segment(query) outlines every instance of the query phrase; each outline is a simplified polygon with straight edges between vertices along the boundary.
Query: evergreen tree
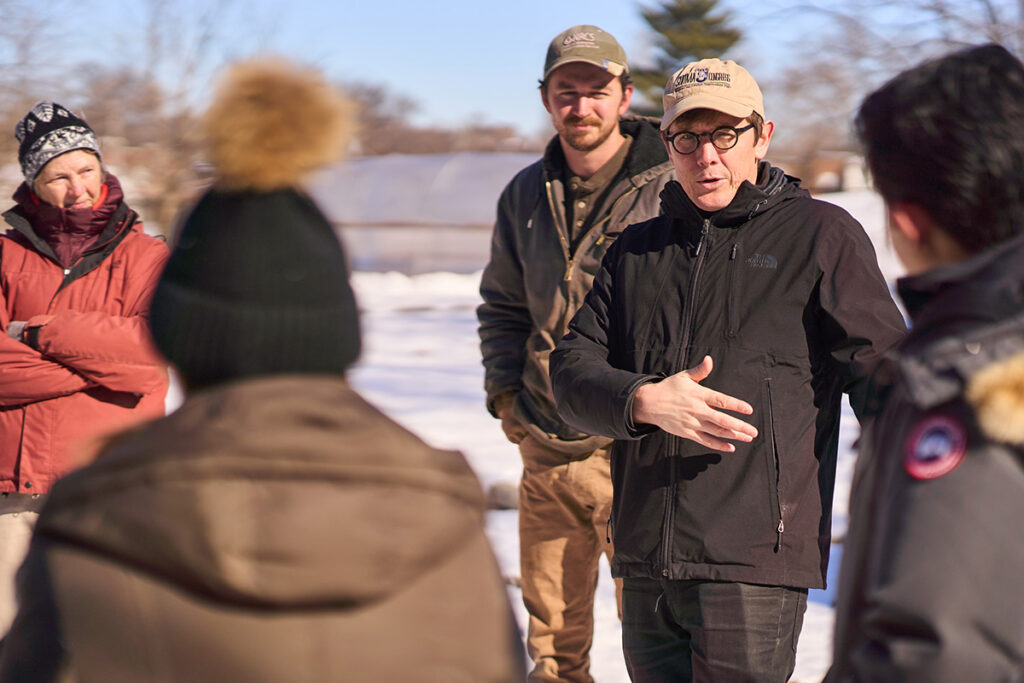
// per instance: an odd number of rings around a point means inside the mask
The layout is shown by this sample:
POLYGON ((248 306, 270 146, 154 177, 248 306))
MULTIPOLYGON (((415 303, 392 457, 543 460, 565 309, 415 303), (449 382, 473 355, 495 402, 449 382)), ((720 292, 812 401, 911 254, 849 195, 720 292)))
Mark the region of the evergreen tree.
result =
POLYGON ((724 10, 713 14, 718 7, 718 0, 661 0, 658 7, 645 7, 641 9, 642 16, 655 33, 654 46, 658 53, 655 58, 656 64, 653 68, 630 70, 636 91, 650 104, 636 102, 632 108, 639 113, 658 116, 662 114, 661 97, 666 83, 671 74, 687 62, 706 58, 719 57, 740 40, 742 32, 729 26, 731 19, 730 13, 724 10))

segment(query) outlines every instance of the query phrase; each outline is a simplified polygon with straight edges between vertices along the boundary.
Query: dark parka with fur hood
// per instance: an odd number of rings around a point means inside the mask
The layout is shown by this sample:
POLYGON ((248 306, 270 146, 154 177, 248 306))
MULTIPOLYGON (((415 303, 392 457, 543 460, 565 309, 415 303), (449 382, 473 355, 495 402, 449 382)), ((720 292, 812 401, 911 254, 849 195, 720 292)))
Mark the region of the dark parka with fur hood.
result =
POLYGON ((1024 235, 962 262, 900 280, 898 289, 914 325, 896 356, 875 374, 883 388, 876 410, 882 411, 864 436, 851 491, 851 521, 843 558, 836 619, 835 662, 826 680, 830 683, 916 681, 934 683, 973 681, 1024 681, 1024 545, 1020 541, 1024 503, 1024 235))
POLYGON ((757 186, 744 181, 730 205, 708 217, 697 210, 678 183, 670 183, 663 194, 663 216, 629 228, 609 250, 589 296, 550 360, 556 399, 565 420, 580 429, 614 437, 612 472, 615 489, 612 530, 616 551, 612 567, 616 576, 731 581, 805 588, 825 585, 842 391, 847 391, 859 415, 868 376, 884 351, 900 339, 905 327, 879 270, 872 245, 860 225, 840 208, 813 198, 793 179, 762 161, 757 186), (746 401, 755 408, 749 420, 759 431, 750 444, 737 443, 735 453, 718 453, 650 426, 637 427, 631 420, 632 398, 638 386, 696 366, 706 354, 712 357, 715 369, 702 385, 746 401))
POLYGON ((604 253, 626 226, 658 215, 660 191, 674 175, 654 119, 623 118, 619 129, 633 139, 623 170, 594 212, 600 217, 572 250, 565 217, 562 172, 565 163, 558 136, 553 137, 542 159, 519 172, 505 188, 499 200, 489 262, 483 274, 480 291, 484 302, 478 310, 488 409, 495 415, 500 402, 514 399, 515 415, 537 441, 562 452, 585 454, 609 442, 606 438, 595 438, 566 426, 555 410, 548 369, 548 355, 567 330, 568 323, 589 290, 604 253))

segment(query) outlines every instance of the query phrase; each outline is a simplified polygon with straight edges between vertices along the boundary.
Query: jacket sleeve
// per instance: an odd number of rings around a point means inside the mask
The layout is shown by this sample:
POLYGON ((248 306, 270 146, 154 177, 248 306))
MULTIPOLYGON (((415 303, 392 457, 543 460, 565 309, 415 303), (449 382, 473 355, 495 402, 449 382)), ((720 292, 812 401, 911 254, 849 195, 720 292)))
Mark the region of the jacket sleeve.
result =
POLYGON ((483 302, 477 309, 482 358, 485 371, 485 386, 488 410, 496 416, 495 402, 500 396, 517 393, 521 390, 527 343, 532 327, 516 236, 518 217, 512 198, 512 185, 503 191, 498 203, 497 216, 492 238, 490 259, 482 274, 480 292, 483 302))
POLYGON ((0 326, 3 330, 0 338, 0 406, 11 407, 72 394, 90 387, 90 383, 86 378, 60 363, 43 357, 40 352, 19 341, 7 336, 6 329, 10 322, 5 292, 0 287, 0 326))
POLYGON ((1024 463, 1020 449, 982 443, 969 449, 964 462, 950 474, 926 482, 913 479, 903 469, 903 444, 893 444, 888 453, 880 453, 898 470, 887 495, 877 497, 876 528, 871 531, 864 585, 857 601, 863 606, 857 623, 848 627, 860 635, 837 650, 827 683, 855 681, 936 683, 970 681, 1018 680, 1024 658, 1024 603, 1019 597, 1024 588, 1024 544, 1018 543, 1020 522, 1024 517, 1024 463))
POLYGON ((606 253, 591 290, 570 323, 568 333, 558 344, 550 356, 550 370, 556 404, 559 414, 566 423, 583 432, 620 439, 636 439, 656 429, 652 426, 634 424, 631 416, 634 393, 640 385, 660 379, 656 376, 636 373, 614 367, 610 357, 609 340, 615 313, 613 305, 616 282, 613 274, 623 240, 619 238, 606 253))
POLYGON ((28 321, 25 335, 44 356, 70 368, 93 383, 114 391, 138 394, 148 394, 160 389, 167 381, 166 363, 155 348, 150 334, 148 320, 150 300, 168 253, 162 242, 155 242, 140 259, 138 267, 129 272, 130 279, 123 307, 124 315, 112 315, 99 311, 62 311, 56 314, 35 316, 28 321))
POLYGON ((73 370, 61 364, 45 358, 37 351, 3 333, 0 337, 0 367, 4 368, 0 374, 0 406, 11 407, 72 394, 85 389, 91 385, 89 381, 73 370))
POLYGON ((860 224, 844 211, 839 210, 835 219, 825 228, 817 255, 822 274, 820 289, 820 304, 824 313, 823 332, 825 343, 832 358, 842 369, 843 389, 849 396, 851 406, 859 419, 864 418, 870 380, 873 371, 886 352, 900 341, 906 332, 904 319, 895 303, 879 268, 873 246, 860 224))

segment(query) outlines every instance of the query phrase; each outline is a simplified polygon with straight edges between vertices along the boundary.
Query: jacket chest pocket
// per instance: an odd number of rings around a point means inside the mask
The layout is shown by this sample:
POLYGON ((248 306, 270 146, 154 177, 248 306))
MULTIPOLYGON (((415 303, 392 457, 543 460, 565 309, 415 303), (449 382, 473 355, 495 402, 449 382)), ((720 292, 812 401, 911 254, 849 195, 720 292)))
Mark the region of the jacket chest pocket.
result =
POLYGON ((582 266, 591 276, 595 275, 601 264, 607 250, 616 239, 622 234, 622 230, 601 233, 597 238, 592 241, 590 247, 586 249, 586 256, 583 260, 582 266))
POLYGON ((780 552, 784 530, 784 523, 780 489, 781 477, 781 459, 779 449, 779 440, 777 436, 776 413, 773 403, 772 381, 770 377, 766 377, 763 381, 763 397, 765 409, 765 438, 767 442, 764 448, 770 513, 777 537, 775 552, 780 552))
POLYGON ((743 261, 743 252, 742 245, 737 242, 729 244, 729 253, 727 263, 727 275, 726 280, 727 284, 726 301, 726 326, 725 335, 727 339, 733 339, 737 336, 741 317, 740 309, 741 293, 741 273, 743 261))

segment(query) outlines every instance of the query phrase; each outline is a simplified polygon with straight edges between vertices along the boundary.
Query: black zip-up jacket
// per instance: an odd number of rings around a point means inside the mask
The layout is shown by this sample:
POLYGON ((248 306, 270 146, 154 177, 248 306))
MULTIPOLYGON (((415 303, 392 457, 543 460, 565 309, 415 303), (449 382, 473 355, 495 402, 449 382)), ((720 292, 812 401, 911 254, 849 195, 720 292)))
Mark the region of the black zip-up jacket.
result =
POLYGON ((612 567, 615 576, 732 581, 809 588, 825 585, 842 392, 847 391, 859 416, 869 376, 882 353, 901 339, 906 327, 879 270, 873 247, 860 225, 841 208, 811 198, 796 179, 762 161, 757 187, 744 181, 730 205, 707 218, 691 203, 678 183, 670 183, 662 195, 664 216, 630 227, 608 251, 591 291, 550 359, 554 392, 561 416, 576 428, 617 438, 612 450, 614 557, 612 567), (750 444, 737 443, 735 453, 720 453, 631 420, 632 399, 638 386, 695 366, 709 354, 716 368, 702 385, 749 402, 755 411, 748 419, 760 433, 750 444))
POLYGON ((864 434, 851 493, 851 521, 844 552, 836 615, 835 658, 827 683, 918 681, 1024 681, 1024 546, 1019 539, 1024 508, 1024 235, 967 260, 900 280, 898 289, 914 325, 895 358, 881 367, 875 377, 885 388, 881 412, 864 434))

